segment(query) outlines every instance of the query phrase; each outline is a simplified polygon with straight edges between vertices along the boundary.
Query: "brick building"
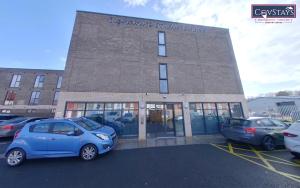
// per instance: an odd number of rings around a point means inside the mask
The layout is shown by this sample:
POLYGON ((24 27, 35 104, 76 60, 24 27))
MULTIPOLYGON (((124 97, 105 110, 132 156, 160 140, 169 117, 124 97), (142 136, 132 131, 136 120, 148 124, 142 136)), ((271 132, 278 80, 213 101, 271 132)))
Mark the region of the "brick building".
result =
POLYGON ((120 128, 122 137, 135 137, 142 140, 155 137, 167 137, 188 136, 203 134, 217 134, 221 125, 227 117, 242 117, 247 114, 246 102, 243 91, 228 29, 155 20, 98 13, 78 11, 72 36, 60 96, 56 110, 56 117, 68 117, 91 116, 98 118, 105 122, 113 123, 120 128))
POLYGON ((63 70, 52 70, 30 69, 1 68, 0 68, 0 101, 1 99, 0 108, 0 113, 7 113, 18 114, 28 116, 54 117, 54 115, 63 77, 63 70))

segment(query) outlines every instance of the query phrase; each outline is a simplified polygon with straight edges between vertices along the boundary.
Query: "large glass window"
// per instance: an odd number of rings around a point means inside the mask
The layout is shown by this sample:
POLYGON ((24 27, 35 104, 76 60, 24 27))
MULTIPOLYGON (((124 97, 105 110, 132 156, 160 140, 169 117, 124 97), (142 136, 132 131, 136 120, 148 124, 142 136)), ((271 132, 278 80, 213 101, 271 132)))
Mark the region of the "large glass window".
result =
POLYGON ((68 102, 66 109, 65 117, 77 117, 84 116, 101 124, 109 126, 115 129, 118 135, 122 137, 136 137, 138 134, 138 103, 108 103, 94 102, 82 103, 68 102))
POLYGON ((38 105, 39 104, 40 92, 38 91, 33 91, 31 96, 29 104, 32 105, 38 105))
POLYGON ((215 103, 203 103, 204 112, 205 120, 206 130, 207 134, 219 133, 219 125, 217 113, 216 107, 215 103))
POLYGON ((167 64, 160 64, 159 67, 159 73, 160 89, 160 93, 168 93, 168 77, 167 68, 167 64))
POLYGON ((166 56, 166 45, 165 32, 160 32, 162 31, 158 32, 158 55, 161 56, 166 56))
POLYGON ((206 131, 205 130, 204 115, 203 110, 202 103, 191 103, 190 106, 190 113, 191 121, 192 131, 193 135, 204 134, 205 134, 206 131))
POLYGON ((10 87, 19 87, 20 86, 21 76, 22 75, 15 75, 17 74, 13 75, 11 82, 10 87))
POLYGON ((230 104, 231 116, 237 118, 242 118, 244 117, 242 108, 241 103, 228 103, 230 104))
POLYGON ((16 92, 14 91, 7 91, 6 96, 4 101, 4 105, 13 105, 16 98, 16 92))
POLYGON ((34 88, 42 88, 45 80, 45 76, 43 75, 38 75, 36 78, 34 85, 34 88))
POLYGON ((217 103, 217 107, 219 120, 221 126, 229 123, 228 121, 230 117, 230 112, 228 103, 217 103))
POLYGON ((61 76, 59 76, 57 81, 57 85, 56 88, 59 89, 61 88, 62 81, 63 77, 61 76))

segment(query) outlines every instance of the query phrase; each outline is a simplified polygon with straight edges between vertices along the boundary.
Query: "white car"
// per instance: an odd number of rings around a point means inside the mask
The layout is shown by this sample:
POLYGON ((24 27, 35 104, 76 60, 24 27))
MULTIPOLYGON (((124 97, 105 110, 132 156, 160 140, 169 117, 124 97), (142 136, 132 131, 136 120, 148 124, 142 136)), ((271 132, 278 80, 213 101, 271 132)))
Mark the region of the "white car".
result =
POLYGON ((300 158, 300 121, 297 121, 294 123, 287 129, 283 132, 284 136, 285 147, 292 153, 295 157, 300 158))

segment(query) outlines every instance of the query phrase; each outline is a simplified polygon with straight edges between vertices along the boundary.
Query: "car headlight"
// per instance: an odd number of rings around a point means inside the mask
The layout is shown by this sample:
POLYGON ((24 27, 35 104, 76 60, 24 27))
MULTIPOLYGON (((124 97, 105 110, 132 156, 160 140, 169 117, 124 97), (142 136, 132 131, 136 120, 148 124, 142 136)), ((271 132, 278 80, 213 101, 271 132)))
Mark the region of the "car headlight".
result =
POLYGON ((109 137, 107 135, 98 133, 99 134, 95 134, 97 137, 103 140, 109 140, 109 137))

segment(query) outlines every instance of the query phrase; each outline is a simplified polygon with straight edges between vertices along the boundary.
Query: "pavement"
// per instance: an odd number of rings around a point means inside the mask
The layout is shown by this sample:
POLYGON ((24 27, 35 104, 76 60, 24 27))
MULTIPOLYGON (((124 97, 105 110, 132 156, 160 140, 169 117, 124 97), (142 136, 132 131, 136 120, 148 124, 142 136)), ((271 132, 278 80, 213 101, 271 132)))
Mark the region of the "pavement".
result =
MULTIPOLYGON (((251 152, 236 149, 239 147, 233 145, 229 146, 227 142, 223 144, 203 144, 159 147, 124 150, 115 150, 99 157, 95 161, 86 162, 76 158, 43 159, 29 160, 19 167, 11 168, 7 166, 4 159, 0 159, 0 185, 5 188, 16 187, 41 187, 45 188, 60 187, 84 188, 89 187, 102 187, 107 188, 122 187, 139 188, 144 187, 171 188, 182 187, 186 188, 195 187, 214 187, 218 188, 251 187, 261 187, 265 188, 284 187, 300 187, 300 183, 296 181, 300 173, 300 169, 295 162, 293 166, 286 165, 294 175, 292 179, 269 169, 263 162, 258 162, 262 159, 251 158, 263 166, 260 166, 243 158, 237 154, 249 155, 241 152, 251 152)), ((287 151, 283 150, 281 154, 285 157, 284 160, 290 161, 294 158, 287 151)), ((249 156, 259 157, 250 149, 252 153, 249 156)), ((275 167, 280 172, 280 165, 275 167)), ((0 148, 5 145, 3 143, 0 148)))

